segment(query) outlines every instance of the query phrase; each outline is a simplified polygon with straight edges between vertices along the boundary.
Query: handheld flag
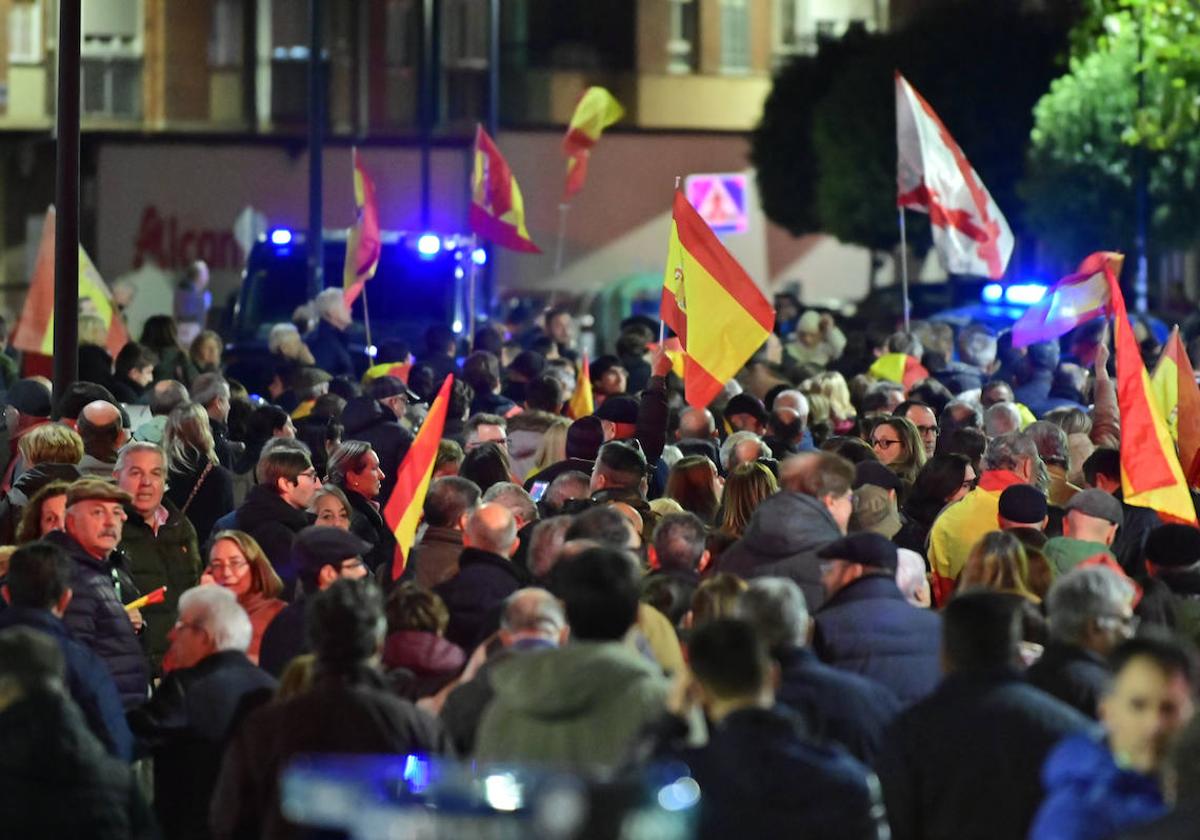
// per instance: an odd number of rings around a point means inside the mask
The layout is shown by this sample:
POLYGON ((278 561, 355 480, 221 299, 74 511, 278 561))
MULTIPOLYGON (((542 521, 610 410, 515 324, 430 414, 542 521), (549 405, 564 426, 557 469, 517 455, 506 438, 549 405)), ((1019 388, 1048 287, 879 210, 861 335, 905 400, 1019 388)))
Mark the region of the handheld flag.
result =
POLYGON ((751 278, 730 254, 687 200, 682 191, 676 190, 663 295, 663 320, 680 335, 685 353, 685 399, 692 407, 705 408, 766 340, 774 326, 775 312, 751 278))
POLYGON ((902 384, 906 390, 911 388, 918 382, 929 377, 928 371, 915 357, 902 353, 889 353, 881 356, 870 366, 868 373, 872 376, 879 379, 902 384))
POLYGON ((1004 273, 1013 249, 1014 239, 1007 222, 963 152, 932 108, 897 71, 895 78, 898 159, 898 207, 926 213, 930 216, 934 243, 944 268, 951 273, 984 276, 998 280, 1004 273))
POLYGON ((356 210, 356 222, 348 231, 343 276, 343 285, 346 304, 350 306, 362 291, 365 283, 375 275, 381 255, 382 243, 374 184, 363 167, 356 148, 352 148, 353 179, 356 210))
POLYGON ((580 98, 572 117, 562 144, 563 151, 568 159, 563 201, 568 202, 582 187, 586 178, 588 160, 591 148, 597 143, 604 129, 618 121, 624 115, 624 109, 606 88, 596 86, 588 88, 580 98))
POLYGON ((469 211, 469 223, 473 233, 497 245, 519 252, 541 253, 540 249, 534 244, 526 227, 522 194, 509 166, 490 136, 478 125, 475 141, 472 181, 472 199, 469 211))
POLYGON ((1172 331, 1152 378, 1152 384, 1159 407, 1177 444, 1181 468, 1189 486, 1200 487, 1200 387, 1196 383, 1194 371, 1176 325, 1172 331))
POLYGON ((1050 288, 1039 302, 1031 306, 1012 327, 1012 344, 1018 348, 1034 343, 1056 339, 1083 323, 1106 314, 1111 303, 1110 287, 1105 271, 1107 266, 1115 276, 1119 275, 1123 261, 1123 255, 1113 252, 1095 252, 1084 259, 1075 273, 1065 276, 1050 288))
MULTIPOLYGON (((47 211, 28 293, 12 339, 13 346, 19 351, 53 356, 53 329, 56 218, 54 208, 50 207, 47 211)), ((112 301, 111 292, 81 244, 78 251, 79 266, 78 294, 80 302, 89 300, 96 313, 103 319, 108 328, 105 347, 114 358, 129 341, 128 332, 112 301)))
POLYGON ((392 580, 398 580, 403 573, 413 544, 435 463, 438 449, 447 416, 448 404, 454 376, 447 375, 425 419, 398 470, 396 484, 383 510, 383 518, 396 537, 397 545, 392 567, 392 580))
POLYGON ((578 419, 594 413, 594 398, 590 375, 589 357, 584 353, 577 371, 575 389, 568 402, 566 415, 573 419, 578 419))
POLYGON ((677 336, 666 339, 661 345, 657 342, 653 342, 647 345, 647 349, 651 352, 655 352, 661 347, 672 362, 672 371, 682 380, 685 375, 685 355, 681 339, 677 336))
POLYGON ((166 586, 162 586, 123 606, 126 611, 139 610, 146 606, 165 602, 166 586))

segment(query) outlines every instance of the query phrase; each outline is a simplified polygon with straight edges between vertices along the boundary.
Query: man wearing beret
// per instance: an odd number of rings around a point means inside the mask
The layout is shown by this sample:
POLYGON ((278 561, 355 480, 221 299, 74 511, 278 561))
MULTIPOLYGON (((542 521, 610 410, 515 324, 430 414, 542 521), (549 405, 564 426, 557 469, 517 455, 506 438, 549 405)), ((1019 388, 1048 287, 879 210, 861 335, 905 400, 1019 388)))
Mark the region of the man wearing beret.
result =
MULTIPOLYGON (((1159 581, 1169 590, 1171 606, 1175 617, 1175 631, 1195 644, 1200 643, 1200 529, 1184 524, 1165 524, 1153 529, 1147 538, 1144 551, 1147 570, 1152 579, 1159 581)), ((1149 584, 1146 589, 1148 598, 1152 590, 1149 584)))
POLYGON ((1101 490, 1093 488, 1077 493, 1065 506, 1066 514, 1063 525, 1064 535, 1050 539, 1046 544, 1044 552, 1055 576, 1061 576, 1086 560, 1101 555, 1115 558, 1109 549, 1123 520, 1122 503, 1111 495, 1101 490))

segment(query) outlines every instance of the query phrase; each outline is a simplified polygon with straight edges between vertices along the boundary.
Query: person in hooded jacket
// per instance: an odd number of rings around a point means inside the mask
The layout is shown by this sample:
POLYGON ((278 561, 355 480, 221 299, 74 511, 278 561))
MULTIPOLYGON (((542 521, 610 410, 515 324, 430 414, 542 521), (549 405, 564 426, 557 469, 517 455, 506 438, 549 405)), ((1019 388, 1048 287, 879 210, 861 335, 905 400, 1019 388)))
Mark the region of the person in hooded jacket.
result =
POLYGON ((220 520, 214 527, 220 529, 232 528, 247 533, 257 542, 284 584, 283 597, 290 600, 295 588, 297 573, 292 561, 292 545, 296 535, 310 523, 307 509, 321 482, 307 454, 299 449, 280 447, 267 451, 256 468, 259 483, 251 489, 244 503, 235 512, 234 523, 227 525, 220 520))
POLYGON ((381 376, 372 381, 368 387, 368 393, 349 400, 342 413, 343 439, 362 441, 369 444, 379 458, 379 467, 384 473, 379 492, 379 498, 388 499, 395 484, 398 470, 413 440, 413 434, 398 421, 405 415, 408 403, 420 400, 398 379, 391 376, 381 376))
POLYGON ((444 603, 437 595, 410 581, 398 584, 388 596, 385 606, 389 633, 385 640, 382 655, 382 663, 385 670, 391 672, 392 683, 402 695, 414 700, 437 693, 457 676, 465 664, 466 656, 463 649, 443 638, 449 623, 449 613, 444 603))

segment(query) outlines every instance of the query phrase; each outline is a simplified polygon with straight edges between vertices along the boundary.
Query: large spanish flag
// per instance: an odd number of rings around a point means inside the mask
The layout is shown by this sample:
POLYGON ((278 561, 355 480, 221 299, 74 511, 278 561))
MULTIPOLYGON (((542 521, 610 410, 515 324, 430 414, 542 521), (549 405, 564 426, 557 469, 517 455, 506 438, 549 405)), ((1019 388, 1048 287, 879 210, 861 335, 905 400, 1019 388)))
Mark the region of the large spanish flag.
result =
POLYGON ((685 399, 692 407, 705 408, 767 339, 774 326, 775 312, 762 293, 686 199, 682 191, 676 190, 663 291, 663 319, 681 338, 685 355, 685 399))
POLYGON ((521 252, 542 253, 532 240, 526 226, 522 194, 509 166, 492 139, 481 126, 477 126, 472 177, 472 199, 469 211, 469 223, 472 231, 482 238, 502 247, 521 252))
POLYGON ((352 148, 353 181, 356 210, 356 222, 348 231, 343 274, 343 285, 346 304, 350 306, 362 291, 365 283, 375 275, 381 255, 382 241, 374 184, 363 167, 356 148, 352 148))
MULTIPOLYGON (((47 211, 28 293, 12 339, 14 348, 25 352, 53 356, 55 247, 56 217, 54 208, 50 207, 47 211)), ((109 289, 81 244, 78 251, 79 265, 78 294, 82 312, 85 299, 108 326, 106 349, 114 358, 130 339, 123 320, 116 312, 109 289)))
POLYGON ((395 535, 397 544, 392 567, 392 580, 400 579, 407 562, 407 556, 413 545, 433 471, 447 415, 448 403, 454 377, 447 375, 425 419, 398 470, 396 484, 383 510, 384 520, 395 535))
POLYGON ((567 416, 574 420, 594 413, 594 397, 592 385, 590 378, 590 368, 588 355, 584 352, 576 372, 576 383, 574 391, 570 397, 567 406, 567 416))
POLYGON ((1194 372, 1176 324, 1151 379, 1159 408, 1177 445, 1181 467, 1190 487, 1200 487, 1200 389, 1197 385, 1194 372))
POLYGON ((596 86, 588 88, 582 95, 575 109, 562 144, 563 151, 568 159, 563 201, 568 202, 581 189, 586 178, 588 160, 592 147, 596 145, 604 129, 618 121, 624 115, 624 109, 606 88, 596 86))

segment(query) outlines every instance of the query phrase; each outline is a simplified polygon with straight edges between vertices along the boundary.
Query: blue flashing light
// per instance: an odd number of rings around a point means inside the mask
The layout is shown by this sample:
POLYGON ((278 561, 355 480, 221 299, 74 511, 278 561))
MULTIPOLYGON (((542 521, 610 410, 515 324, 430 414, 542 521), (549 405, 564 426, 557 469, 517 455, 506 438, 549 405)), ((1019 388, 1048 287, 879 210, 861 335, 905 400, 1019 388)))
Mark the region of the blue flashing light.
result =
POLYGON ((1015 305, 1029 306, 1040 302, 1047 292, 1047 285, 1036 282, 1026 282, 1008 286, 1004 295, 1006 302, 1015 305))
POLYGON ((455 270, 455 275, 456 279, 463 279, 465 273, 461 267, 457 267, 455 270))
POLYGON ((271 231, 269 237, 272 244, 278 246, 285 246, 291 244, 293 239, 293 235, 291 231, 287 229, 279 228, 271 231))
POLYGON ((452 331, 456 334, 461 334, 463 330, 463 323, 461 319, 455 319, 452 324, 452 331))
POLYGON ((440 238, 435 234, 427 233, 420 236, 417 242, 417 250, 420 255, 427 259, 431 259, 439 254, 442 248, 442 243, 440 238))
POLYGON ((471 254, 471 258, 474 263, 479 266, 485 265, 487 261, 487 251, 483 248, 475 248, 471 254))
POLYGON ((1004 289, 999 283, 989 283, 983 287, 981 296, 983 303, 994 304, 998 303, 1003 299, 1004 289))

